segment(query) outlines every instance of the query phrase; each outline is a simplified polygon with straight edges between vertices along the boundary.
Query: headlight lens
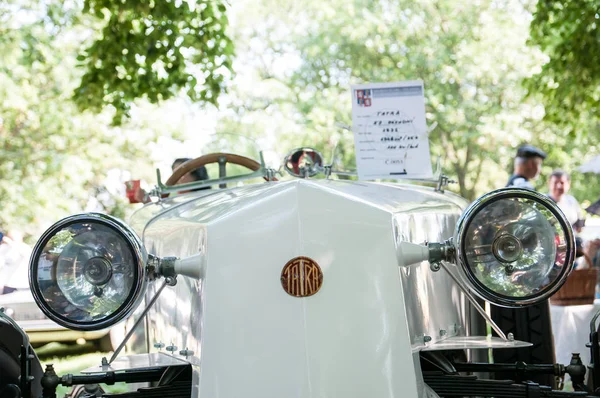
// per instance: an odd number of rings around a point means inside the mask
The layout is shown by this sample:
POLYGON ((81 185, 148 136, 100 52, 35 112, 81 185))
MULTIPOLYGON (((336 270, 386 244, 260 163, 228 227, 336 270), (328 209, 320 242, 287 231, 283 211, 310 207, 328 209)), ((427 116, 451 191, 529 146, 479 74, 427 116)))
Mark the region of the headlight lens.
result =
POLYGON ((69 217, 60 221, 53 226, 41 237, 33 251, 30 266, 30 282, 34 296, 38 305, 49 318, 66 327, 79 330, 95 330, 108 327, 126 317, 137 305, 143 294, 145 283, 145 264, 147 256, 139 239, 128 227, 116 219, 105 215, 91 213, 69 217))
POLYGON ((555 204, 545 196, 535 192, 513 188, 498 190, 484 196, 475 202, 466 210, 458 224, 457 245, 460 264, 464 273, 471 283, 475 292, 483 298, 501 306, 520 306, 532 304, 553 294, 564 282, 572 267, 574 256, 574 240, 572 230, 565 217, 555 204))

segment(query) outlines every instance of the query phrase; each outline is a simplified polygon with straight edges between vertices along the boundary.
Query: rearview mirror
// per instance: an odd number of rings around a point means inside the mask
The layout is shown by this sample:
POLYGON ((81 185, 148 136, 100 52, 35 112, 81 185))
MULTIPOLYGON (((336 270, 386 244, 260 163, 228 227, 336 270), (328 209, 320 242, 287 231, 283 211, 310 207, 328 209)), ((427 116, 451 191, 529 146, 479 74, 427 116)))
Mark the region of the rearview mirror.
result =
POLYGON ((305 147, 303 148, 299 148, 292 151, 284 158, 284 169, 291 175, 300 178, 307 178, 312 177, 323 171, 323 155, 313 148, 305 147))

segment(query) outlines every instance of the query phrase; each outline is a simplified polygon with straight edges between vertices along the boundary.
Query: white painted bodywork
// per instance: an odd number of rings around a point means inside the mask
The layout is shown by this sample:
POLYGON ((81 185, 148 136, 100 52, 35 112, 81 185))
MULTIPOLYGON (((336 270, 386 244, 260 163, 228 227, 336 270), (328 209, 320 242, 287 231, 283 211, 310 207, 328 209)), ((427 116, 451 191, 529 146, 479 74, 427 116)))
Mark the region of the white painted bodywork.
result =
MULTIPOLYGON (((193 396, 221 398, 254 397, 276 398, 283 397, 367 397, 390 398, 424 396, 417 351, 449 337, 465 333, 466 317, 464 297, 444 272, 433 273, 426 262, 409 267, 399 267, 397 242, 404 240, 416 243, 444 240, 452 236, 456 222, 467 202, 454 195, 414 186, 326 180, 295 180, 189 194, 145 207, 136 213, 130 223, 143 240, 148 252, 161 256, 189 257, 202 252, 205 256, 204 278, 199 281, 180 276, 176 287, 165 289, 149 315, 147 329, 150 351, 157 351, 152 344, 160 342, 195 351, 190 360, 194 367, 193 396), (281 271, 287 262, 297 256, 307 256, 316 261, 323 271, 323 286, 316 295, 304 298, 291 297, 283 289, 280 282, 281 271), (431 342, 425 344, 423 336, 431 336, 431 342)), ((148 295, 152 294, 159 286, 150 286, 148 295)))

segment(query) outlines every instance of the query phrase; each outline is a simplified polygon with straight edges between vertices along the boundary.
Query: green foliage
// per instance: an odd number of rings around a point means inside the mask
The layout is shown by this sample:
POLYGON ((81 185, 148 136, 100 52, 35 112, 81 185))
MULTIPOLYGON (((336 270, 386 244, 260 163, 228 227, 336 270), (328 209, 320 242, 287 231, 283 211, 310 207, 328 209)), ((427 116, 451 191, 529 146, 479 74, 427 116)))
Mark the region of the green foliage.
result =
POLYGON ((225 5, 219 0, 180 1, 166 0, 123 1, 119 0, 85 0, 84 11, 98 18, 103 24, 100 34, 77 58, 86 69, 79 86, 75 91, 75 99, 80 108, 101 111, 105 105, 112 105, 116 111, 113 122, 120 124, 124 117, 129 117, 130 103, 139 98, 147 98, 152 104, 173 97, 182 90, 194 101, 216 104, 219 95, 224 89, 225 79, 232 70, 233 43, 225 33, 228 23, 225 5))
POLYGON ((60 231, 54 236, 49 240, 48 244, 50 253, 60 254, 64 248, 73 238, 74 234, 68 230, 65 229, 60 231))
POLYGON ((262 140, 282 155, 295 146, 310 145, 322 151, 328 161, 335 144, 347 170, 355 167, 352 133, 340 127, 351 125, 350 84, 420 79, 424 80, 428 126, 435 126, 430 135, 432 158, 441 157, 444 172, 460 184, 449 187, 470 200, 490 190, 504 186, 511 171, 516 147, 525 142, 536 144, 548 152, 549 156, 536 183, 540 191, 547 192, 547 177, 554 168, 562 168, 572 173, 572 193, 581 200, 595 200, 600 193, 597 176, 573 171, 590 155, 598 152, 598 144, 586 134, 566 135, 564 129, 544 121, 545 109, 536 96, 527 97, 521 82, 544 63, 544 56, 538 49, 526 45, 532 5, 523 1, 462 3, 443 0, 389 2, 345 1, 305 1, 300 5, 278 0, 264 0, 249 7, 234 7, 236 19, 232 34, 238 50, 239 73, 231 90, 230 112, 226 113, 220 125, 222 130, 257 136, 278 137, 273 142, 262 140))
POLYGON ((530 30, 532 44, 540 47, 549 58, 538 72, 526 81, 526 85, 532 94, 541 94, 546 108, 546 119, 561 126, 564 132, 574 135, 583 131, 590 131, 597 137, 598 120, 596 111, 600 100, 600 0, 586 0, 570 2, 555 0, 538 0, 530 30))
POLYGON ((147 144, 157 136, 158 132, 137 124, 133 130, 131 123, 119 128, 108 128, 112 115, 105 113, 99 115, 81 114, 71 99, 71 93, 78 78, 75 58, 80 43, 78 39, 88 29, 73 23, 72 13, 76 12, 68 3, 47 1, 42 5, 37 2, 14 1, 0 4, 0 52, 0 119, 0 231, 18 229, 35 236, 61 217, 87 209, 100 210, 120 216, 124 216, 125 200, 117 191, 106 191, 107 174, 135 168, 141 174, 148 165, 136 160, 145 158, 147 144))
MULTIPOLYGON (((93 207, 123 217, 132 209, 107 182, 116 173, 122 182, 126 170, 135 170, 134 177, 154 181, 150 146, 160 135, 184 138, 182 121, 168 119, 152 104, 168 98, 186 96, 203 104, 214 103, 226 87, 230 93, 218 99, 223 108, 218 130, 256 137, 261 147, 282 156, 294 146, 312 146, 322 151, 328 162, 335 146, 347 170, 354 167, 353 135, 343 127, 351 124, 350 84, 420 79, 424 80, 428 126, 436 126, 430 133, 431 154, 442 158, 445 173, 460 182, 454 189, 468 200, 506 183, 516 146, 524 142, 534 143, 550 153, 537 182, 539 190, 546 191, 546 178, 556 166, 572 172, 573 193, 578 199, 593 201, 600 195, 599 176, 574 172, 575 168, 598 151, 595 116, 597 51, 590 51, 585 61, 583 50, 598 44, 589 21, 593 2, 585 1, 578 6, 540 1, 532 28, 532 41, 548 52, 575 48, 561 65, 542 68, 543 55, 537 48, 526 46, 531 4, 523 0, 464 2, 445 0, 408 1, 306 0, 299 4, 282 0, 233 3, 235 21, 225 34, 228 21, 222 2, 85 0, 87 14, 82 14, 79 2, 11 0, 0 3, 0 199, 0 231, 19 226, 34 235, 62 216, 93 207), (545 99, 557 100, 545 108, 530 85, 538 79, 551 79, 540 85, 545 99), (569 44, 569 35, 582 34, 586 22, 591 36, 569 44), (539 69, 543 73, 528 81, 529 98, 520 83, 539 69), (232 82, 226 79, 233 68, 239 73, 232 82), (535 34, 534 30, 546 20, 552 23, 535 34), (98 115, 81 109, 106 110, 98 115), (564 102, 568 113, 560 114, 559 107, 564 102), (238 52, 233 66, 233 41, 238 52), (111 122, 123 122, 122 127, 109 127, 111 122), (570 59, 578 64, 569 70, 570 59)), ((166 113, 178 109, 176 100, 163 104, 166 113)))
MULTIPOLYGON (((256 78, 253 91, 236 88, 236 115, 240 124, 261 123, 258 113, 269 113, 267 131, 278 125, 278 135, 285 137, 281 142, 302 142, 325 150, 327 156, 336 142, 342 143, 340 150, 348 161, 353 158, 352 135, 337 126, 351 124, 350 83, 383 82, 420 79, 424 81, 428 126, 436 126, 429 136, 433 157, 441 156, 445 173, 458 180, 458 192, 469 200, 488 190, 504 186, 516 147, 523 140, 533 140, 546 129, 540 122, 544 108, 532 101, 523 101, 524 91, 520 83, 541 61, 540 52, 526 46, 529 14, 526 3, 517 0, 499 3, 491 0, 474 3, 459 3, 443 0, 386 2, 332 0, 326 3, 314 0, 297 5, 278 0, 264 0, 261 5, 253 4, 252 9, 240 11, 240 21, 235 38, 242 63, 256 67, 255 74, 244 72, 243 81, 256 78), (264 22, 260 26, 252 22, 258 19, 264 22)), ((228 123, 236 123, 228 116, 228 123)))

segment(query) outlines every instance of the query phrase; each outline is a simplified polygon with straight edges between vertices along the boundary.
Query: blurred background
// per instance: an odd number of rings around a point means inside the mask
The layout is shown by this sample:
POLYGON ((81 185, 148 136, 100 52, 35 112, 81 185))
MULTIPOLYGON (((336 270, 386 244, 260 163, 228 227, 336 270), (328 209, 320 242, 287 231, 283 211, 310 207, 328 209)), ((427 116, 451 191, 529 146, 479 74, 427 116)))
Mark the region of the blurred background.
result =
POLYGON ((215 131, 240 134, 256 139, 269 158, 282 158, 294 146, 311 144, 328 156, 338 142, 346 163, 354 163, 352 133, 340 127, 351 125, 350 83, 424 80, 432 160, 440 155, 444 172, 459 182, 449 188, 471 200, 486 191, 506 185, 517 145, 527 141, 550 153, 536 185, 545 192, 547 177, 555 166, 572 173, 572 193, 584 206, 600 197, 599 176, 574 170, 598 153, 598 87, 597 16, 593 2, 560 6, 560 2, 519 0, 462 2, 446 1, 302 1, 266 0, 225 2, 179 1, 121 3, 115 0, 8 0, 0 3, 0 220, 0 231, 22 230, 26 242, 33 243, 40 233, 61 217, 84 210, 99 210, 125 219, 135 208, 126 201, 123 181, 140 178, 147 187, 155 185, 157 166, 168 176, 173 158, 200 156, 204 139, 215 131))

